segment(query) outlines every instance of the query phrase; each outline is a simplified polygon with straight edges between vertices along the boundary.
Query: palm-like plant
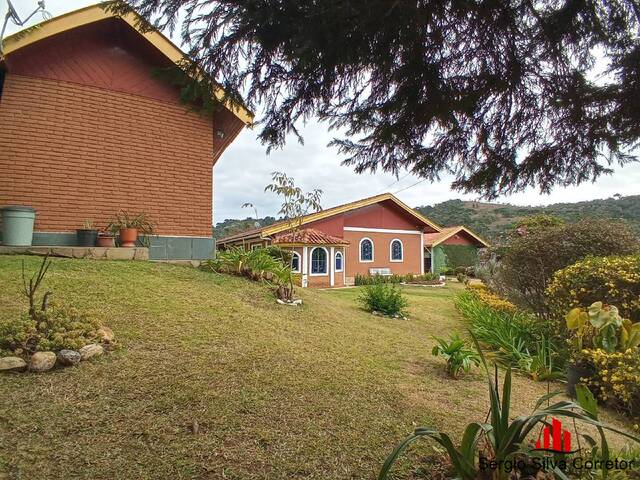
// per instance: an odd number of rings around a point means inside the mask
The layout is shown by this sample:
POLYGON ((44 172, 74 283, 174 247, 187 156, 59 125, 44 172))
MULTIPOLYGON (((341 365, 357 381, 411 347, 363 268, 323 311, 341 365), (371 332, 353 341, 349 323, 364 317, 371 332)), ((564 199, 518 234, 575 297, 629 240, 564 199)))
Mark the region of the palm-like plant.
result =
POLYGON ((437 337, 433 337, 438 343, 433 347, 432 352, 433 356, 442 356, 446 361, 446 372, 454 378, 458 378, 461 373, 468 373, 473 365, 480 366, 480 358, 477 352, 469 348, 466 341, 460 338, 458 334, 453 334, 448 341, 437 337))
MULTIPOLYGON (((478 456, 480 441, 484 439, 484 447, 489 453, 491 461, 502 462, 513 459, 516 454, 530 455, 533 449, 527 447, 527 439, 537 426, 546 425, 547 417, 568 417, 595 426, 600 434, 601 450, 605 461, 610 455, 604 430, 612 431, 638 442, 640 438, 600 422, 593 408, 584 407, 572 401, 560 401, 541 409, 542 405, 560 392, 556 392, 544 396, 539 399, 530 415, 520 416, 510 421, 511 387, 512 369, 507 369, 500 398, 497 376, 495 381, 491 380, 488 367, 475 338, 474 342, 480 353, 480 357, 488 378, 490 402, 490 412, 487 423, 474 422, 469 424, 464 432, 460 446, 456 447, 448 435, 431 427, 419 427, 410 435, 399 443, 386 460, 379 474, 379 480, 386 479, 392 467, 402 452, 415 441, 425 437, 434 440, 446 450, 457 477, 463 480, 475 480, 481 473, 476 463, 478 456)), ((509 474, 499 469, 493 472, 494 479, 506 478, 509 474)), ((562 478, 567 478, 560 469, 556 468, 555 473, 562 478)), ((592 444, 594 441, 587 437, 592 444)))

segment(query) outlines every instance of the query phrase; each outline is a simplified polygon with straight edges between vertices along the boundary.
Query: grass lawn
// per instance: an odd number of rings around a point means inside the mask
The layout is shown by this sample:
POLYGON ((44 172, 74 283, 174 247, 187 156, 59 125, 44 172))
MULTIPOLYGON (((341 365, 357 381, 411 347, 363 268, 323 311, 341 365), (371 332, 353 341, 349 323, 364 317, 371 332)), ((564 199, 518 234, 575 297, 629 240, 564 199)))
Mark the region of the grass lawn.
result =
MULTIPOLYGON (((466 422, 484 419, 487 409, 486 384, 478 369, 470 378, 454 381, 444 376, 442 359, 431 357, 432 335, 445 336, 454 331, 464 331, 464 322, 452 304, 458 284, 442 288, 406 288, 410 304, 408 321, 379 318, 360 310, 355 302, 359 290, 302 291, 303 307, 277 306, 268 288, 242 279, 201 272, 189 267, 141 262, 118 262, 54 259, 43 288, 52 290, 57 301, 92 310, 115 332, 120 348, 108 356, 67 369, 40 374, 7 374, 0 376, 0 471, 10 478, 165 479, 374 479, 382 461, 399 440, 419 424, 437 425, 458 436, 466 422), (199 424, 199 433, 191 432, 194 420, 199 424)), ((26 310, 25 300, 18 295, 21 259, 33 271, 42 259, 34 257, 0 256, 0 322, 26 310)), ((515 414, 527 413, 547 387, 517 375, 514 384, 515 414)), ((413 459, 432 450, 423 445, 414 450, 413 459)))

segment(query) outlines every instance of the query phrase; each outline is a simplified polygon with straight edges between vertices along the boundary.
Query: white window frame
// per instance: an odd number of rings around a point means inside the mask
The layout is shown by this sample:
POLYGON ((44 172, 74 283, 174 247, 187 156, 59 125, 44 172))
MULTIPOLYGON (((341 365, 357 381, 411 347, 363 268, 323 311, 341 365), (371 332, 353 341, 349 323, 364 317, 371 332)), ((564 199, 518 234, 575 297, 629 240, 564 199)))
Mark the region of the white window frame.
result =
POLYGON ((398 263, 402 263, 404 260, 404 245, 401 239, 397 238, 395 238, 390 241, 389 246, 389 258, 390 262, 398 263), (399 259, 393 259, 393 243, 396 242, 396 241, 400 243, 401 251, 401 258, 399 259))
POLYGON ((294 251, 292 253, 292 258, 291 262, 293 265, 293 257, 297 257, 298 259, 298 268, 296 269, 291 268, 292 273, 301 273, 302 258, 300 254, 298 252, 294 251))
POLYGON ((259 243, 256 243, 251 245, 251 250, 253 251, 257 250, 264 247, 263 246, 263 245, 259 243))
POLYGON ((334 257, 334 266, 335 272, 343 272, 344 268, 344 256, 342 252, 340 251, 336 251, 334 257), (341 268, 339 269, 337 269, 336 265, 336 261, 339 254, 340 255, 341 261, 341 268))
POLYGON ((331 267, 329 262, 330 256, 328 250, 324 247, 313 247, 310 252, 309 259, 309 276, 329 276, 329 271, 331 267), (325 251, 326 257, 326 273, 313 273, 312 269, 313 261, 313 254, 316 249, 321 249, 325 251))
POLYGON ((359 242, 359 262, 362 263, 373 263, 375 259, 375 247, 374 243, 372 239, 368 237, 363 237, 359 242), (363 260, 362 257, 362 243, 366 240, 367 240, 371 243, 372 251, 371 260, 363 260))

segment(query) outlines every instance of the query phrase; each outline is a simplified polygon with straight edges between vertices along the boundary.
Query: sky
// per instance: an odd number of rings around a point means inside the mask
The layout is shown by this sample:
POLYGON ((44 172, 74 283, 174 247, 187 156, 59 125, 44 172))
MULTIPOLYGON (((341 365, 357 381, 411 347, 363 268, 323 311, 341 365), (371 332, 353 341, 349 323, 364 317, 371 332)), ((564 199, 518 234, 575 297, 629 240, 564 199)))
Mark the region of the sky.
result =
MULTIPOLYGON (((322 206, 326 208, 385 192, 396 193, 401 200, 412 207, 430 205, 454 198, 477 200, 478 196, 461 194, 449 188, 453 177, 443 176, 439 182, 423 181, 417 177, 400 173, 400 181, 392 175, 379 172, 375 174, 356 174, 351 167, 342 166, 340 157, 335 147, 327 147, 328 142, 338 133, 328 131, 327 125, 312 120, 300 129, 304 138, 304 145, 300 145, 292 136, 283 149, 272 151, 268 156, 265 147, 256 139, 258 130, 244 129, 218 161, 214 170, 214 218, 216 223, 228 218, 244 218, 255 215, 252 209, 243 209, 242 205, 247 202, 255 204, 259 217, 276 216, 281 202, 273 193, 264 193, 264 187, 271 182, 271 172, 282 171, 293 177, 299 187, 306 191, 318 188, 323 191, 322 206)), ((497 202, 521 205, 543 205, 560 202, 573 202, 610 197, 616 194, 631 195, 640 194, 640 163, 616 169, 612 175, 602 177, 594 184, 584 184, 577 187, 557 188, 547 195, 542 195, 533 188, 511 196, 500 197, 497 202)), ((56 16, 97 2, 82 0, 46 0, 46 9, 51 15, 56 16)), ((11 0, 22 19, 26 17, 36 8, 37 0, 11 0)), ((6 0, 0 0, 0 19, 4 19, 7 7, 6 0)), ((24 27, 30 26, 42 20, 42 15, 36 14, 24 27)), ((10 22, 7 29, 6 35, 22 29, 10 22)), ((181 45, 175 34, 172 39, 176 44, 181 45)))

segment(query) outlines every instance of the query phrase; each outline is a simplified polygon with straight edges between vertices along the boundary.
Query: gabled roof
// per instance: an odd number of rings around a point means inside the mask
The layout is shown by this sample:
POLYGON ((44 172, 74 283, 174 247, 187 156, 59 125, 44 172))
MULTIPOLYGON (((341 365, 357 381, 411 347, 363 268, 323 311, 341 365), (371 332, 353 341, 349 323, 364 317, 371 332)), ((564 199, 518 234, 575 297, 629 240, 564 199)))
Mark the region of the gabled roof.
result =
MULTIPOLYGON (((122 15, 106 10, 99 3, 55 17, 23 30, 5 38, 2 43, 4 57, 22 48, 57 34, 99 21, 112 18, 118 18, 125 22, 135 30, 172 62, 177 64, 188 57, 183 52, 158 30, 142 31, 139 25, 141 17, 133 12, 122 15)), ((245 108, 224 99, 225 93, 221 87, 217 87, 214 94, 217 99, 225 102, 225 107, 248 126, 253 123, 253 114, 245 108)))
POLYGON ((275 235, 272 243, 279 245, 287 245, 291 246, 300 245, 347 245, 350 243, 341 238, 335 237, 315 229, 308 228, 293 232, 286 232, 275 235))
POLYGON ((432 247, 442 243, 453 236, 461 232, 465 233, 471 237, 484 247, 490 247, 489 243, 484 240, 469 229, 463 226, 454 226, 452 227, 445 227, 440 232, 434 233, 427 233, 423 234, 425 247, 432 247))
MULTIPOLYGON (((428 226, 438 231, 442 230, 439 226, 402 202, 396 197, 390 193, 384 193, 331 208, 307 215, 303 217, 300 226, 340 214, 361 208, 384 201, 391 201, 415 219, 421 224, 428 226)), ((260 238, 269 237, 278 233, 284 232, 292 229, 296 225, 291 221, 286 220, 275 223, 271 225, 250 230, 226 237, 217 241, 218 245, 242 239, 260 238)))
MULTIPOLYGON (((440 231, 440 227, 402 202, 396 197, 390 193, 385 193, 334 207, 305 216, 302 221, 302 225, 306 224, 364 207, 387 200, 392 201, 420 223, 440 231)), ((282 221, 264 228, 262 232, 263 236, 268 236, 290 229, 293 223, 288 221, 282 221)))

